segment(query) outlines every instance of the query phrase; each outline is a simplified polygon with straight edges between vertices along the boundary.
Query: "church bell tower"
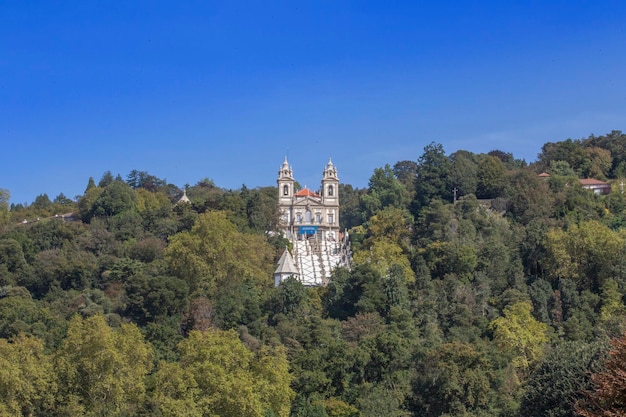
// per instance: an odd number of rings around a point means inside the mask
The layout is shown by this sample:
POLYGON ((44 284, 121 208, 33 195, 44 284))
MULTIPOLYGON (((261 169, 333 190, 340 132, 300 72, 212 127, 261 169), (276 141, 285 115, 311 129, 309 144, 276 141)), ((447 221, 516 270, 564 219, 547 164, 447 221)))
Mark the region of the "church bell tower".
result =
POLYGON ((325 168, 323 172, 322 185, 322 194, 325 205, 338 205, 339 198, 338 195, 338 187, 339 181, 336 168, 333 164, 329 158, 329 161, 325 168))
POLYGON ((329 228, 338 228, 339 214, 339 180, 337 170, 330 158, 323 172, 321 189, 323 206, 325 207, 325 220, 329 228))
POLYGON ((279 206, 281 209, 281 222, 284 226, 288 226, 291 221, 291 212, 287 208, 291 206, 294 195, 294 185, 295 181, 293 177, 293 171, 288 162, 287 157, 285 157, 284 161, 280 169, 279 169, 277 182, 278 186, 278 198, 279 206))

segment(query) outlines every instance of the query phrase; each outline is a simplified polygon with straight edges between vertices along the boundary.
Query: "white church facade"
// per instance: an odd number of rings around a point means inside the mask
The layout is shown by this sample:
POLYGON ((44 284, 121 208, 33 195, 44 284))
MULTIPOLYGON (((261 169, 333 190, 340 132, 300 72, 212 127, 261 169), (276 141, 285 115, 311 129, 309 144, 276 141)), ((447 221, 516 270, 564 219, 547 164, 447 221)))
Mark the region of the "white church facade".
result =
POLYGON ((274 276, 276 286, 290 275, 301 280, 303 284, 308 286, 325 285, 330 277, 333 269, 339 266, 350 268, 350 253, 347 233, 341 233, 339 225, 339 180, 337 170, 330 159, 323 171, 320 191, 315 191, 305 188, 297 190, 292 168, 286 157, 278 173, 278 203, 280 214, 280 227, 283 235, 290 240, 292 249, 291 255, 287 250, 283 255, 274 276), (288 259, 291 257, 297 271, 297 275, 293 270, 292 262, 288 259))

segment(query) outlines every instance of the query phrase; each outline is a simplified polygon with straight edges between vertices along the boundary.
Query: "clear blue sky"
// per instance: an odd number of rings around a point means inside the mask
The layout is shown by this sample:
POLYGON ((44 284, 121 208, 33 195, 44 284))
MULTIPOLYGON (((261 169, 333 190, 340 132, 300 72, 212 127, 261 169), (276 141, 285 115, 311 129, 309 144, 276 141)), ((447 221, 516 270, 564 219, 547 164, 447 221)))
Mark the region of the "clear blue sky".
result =
POLYGON ((532 162, 544 143, 626 129, 626 2, 620 1, 266 1, 262 2, 210 1, 0 1, 0 187, 10 190, 12 203, 32 202, 38 194, 47 193, 51 199, 62 192, 70 198, 83 192, 90 176, 98 180, 106 170, 124 177, 133 169, 143 170, 180 186, 209 177, 224 189, 274 185, 278 169, 286 153, 299 183, 317 189, 329 155, 338 167, 341 181, 363 188, 376 167, 407 159, 416 160, 430 141, 442 142, 447 154, 463 148, 477 153, 499 148, 532 162))

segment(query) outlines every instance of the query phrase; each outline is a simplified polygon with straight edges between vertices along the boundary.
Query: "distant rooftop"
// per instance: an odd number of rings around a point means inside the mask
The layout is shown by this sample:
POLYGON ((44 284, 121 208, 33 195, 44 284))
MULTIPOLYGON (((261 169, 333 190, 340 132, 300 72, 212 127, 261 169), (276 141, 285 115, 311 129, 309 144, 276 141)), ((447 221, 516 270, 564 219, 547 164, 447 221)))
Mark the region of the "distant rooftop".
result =
POLYGON ((590 178, 588 179, 581 179, 579 180, 580 184, 584 186, 587 185, 608 185, 608 183, 597 179, 590 178))

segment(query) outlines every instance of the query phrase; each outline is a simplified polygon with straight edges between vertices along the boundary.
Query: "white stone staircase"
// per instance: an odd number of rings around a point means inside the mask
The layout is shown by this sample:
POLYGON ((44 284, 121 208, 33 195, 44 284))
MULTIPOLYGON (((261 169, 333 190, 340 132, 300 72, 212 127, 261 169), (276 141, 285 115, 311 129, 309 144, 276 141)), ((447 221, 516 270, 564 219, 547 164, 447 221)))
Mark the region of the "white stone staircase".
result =
POLYGON ((339 241, 331 241, 323 239, 318 239, 318 235, 314 235, 306 239, 292 239, 293 251, 293 256, 300 273, 300 278, 303 284, 307 286, 318 286, 327 284, 335 268, 341 266, 350 268, 350 259, 349 244, 347 240, 339 241))

